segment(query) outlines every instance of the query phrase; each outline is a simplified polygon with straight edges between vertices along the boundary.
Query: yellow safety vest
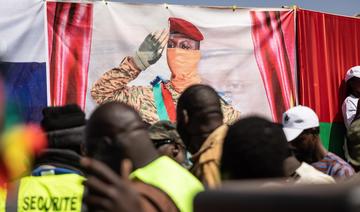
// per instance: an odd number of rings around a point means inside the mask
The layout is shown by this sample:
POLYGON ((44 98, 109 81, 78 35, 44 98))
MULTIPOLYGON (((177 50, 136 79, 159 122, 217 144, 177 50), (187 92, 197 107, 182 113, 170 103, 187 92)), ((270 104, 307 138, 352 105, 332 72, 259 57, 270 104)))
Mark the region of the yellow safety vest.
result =
POLYGON ((5 212, 6 201, 6 197, 7 193, 6 187, 0 187, 0 212, 5 212))
POLYGON ((170 197, 181 212, 189 212, 193 211, 193 200, 196 194, 204 190, 204 188, 200 181, 195 177, 187 170, 173 160, 166 156, 162 156, 144 167, 138 169, 131 173, 130 179, 134 180, 138 180, 151 185, 160 189, 166 193, 170 197))
POLYGON ((17 203, 17 212, 35 212, 46 211, 50 212, 54 211, 71 212, 81 212, 82 200, 84 189, 83 182, 85 178, 77 174, 62 174, 60 175, 30 176, 25 177, 20 180, 17 203))

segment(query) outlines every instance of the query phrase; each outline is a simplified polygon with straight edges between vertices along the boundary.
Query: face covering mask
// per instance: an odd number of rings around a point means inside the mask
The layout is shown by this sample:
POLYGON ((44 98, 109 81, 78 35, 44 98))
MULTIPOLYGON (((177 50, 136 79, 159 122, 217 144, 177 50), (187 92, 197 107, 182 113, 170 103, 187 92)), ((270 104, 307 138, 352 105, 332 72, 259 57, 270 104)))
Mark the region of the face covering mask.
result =
POLYGON ((200 77, 197 70, 201 55, 199 50, 187 50, 176 48, 167 48, 167 61, 172 74, 171 77, 171 81, 176 91, 182 92, 191 85, 200 83, 201 81, 200 77))

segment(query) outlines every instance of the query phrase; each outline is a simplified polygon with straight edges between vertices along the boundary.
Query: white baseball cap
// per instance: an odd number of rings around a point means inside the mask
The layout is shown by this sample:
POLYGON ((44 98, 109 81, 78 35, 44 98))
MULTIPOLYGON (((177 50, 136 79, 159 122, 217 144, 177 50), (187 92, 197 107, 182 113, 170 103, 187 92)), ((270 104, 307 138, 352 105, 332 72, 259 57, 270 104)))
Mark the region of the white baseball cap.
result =
POLYGON ((353 77, 355 77, 360 78, 360 66, 355 66, 351 68, 347 71, 345 78, 345 80, 346 82, 353 77))
POLYGON ((306 129, 317 127, 319 127, 319 121, 318 117, 314 111, 311 108, 304 106, 299 105, 290 109, 283 113, 282 123, 283 125, 283 130, 287 139, 288 143, 296 138, 306 129))

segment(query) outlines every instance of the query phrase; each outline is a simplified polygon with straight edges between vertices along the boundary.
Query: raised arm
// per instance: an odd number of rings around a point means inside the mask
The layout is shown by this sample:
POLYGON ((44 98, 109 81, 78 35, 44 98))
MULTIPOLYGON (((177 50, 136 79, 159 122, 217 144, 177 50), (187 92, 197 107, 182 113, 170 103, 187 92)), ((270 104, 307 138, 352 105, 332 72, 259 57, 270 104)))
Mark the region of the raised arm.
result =
POLYGON ((104 103, 102 102, 117 100, 117 96, 121 95, 122 92, 130 92, 127 84, 133 80, 141 73, 141 69, 136 66, 134 62, 132 57, 125 57, 120 64, 119 67, 114 68, 104 73, 101 78, 96 81, 91 90, 91 94, 95 101, 99 104, 104 103))
POLYGON ((161 56, 168 39, 168 30, 164 29, 164 30, 155 32, 149 34, 141 44, 139 48, 135 53, 134 57, 125 57, 121 63, 119 67, 110 70, 103 74, 101 78, 97 81, 96 81, 91 90, 91 94, 94 99, 98 104, 102 103, 106 101, 121 100, 119 101, 127 102, 126 98, 129 98, 132 90, 137 88, 127 86, 128 83, 136 78, 140 73, 146 69, 151 65, 157 62, 161 56))

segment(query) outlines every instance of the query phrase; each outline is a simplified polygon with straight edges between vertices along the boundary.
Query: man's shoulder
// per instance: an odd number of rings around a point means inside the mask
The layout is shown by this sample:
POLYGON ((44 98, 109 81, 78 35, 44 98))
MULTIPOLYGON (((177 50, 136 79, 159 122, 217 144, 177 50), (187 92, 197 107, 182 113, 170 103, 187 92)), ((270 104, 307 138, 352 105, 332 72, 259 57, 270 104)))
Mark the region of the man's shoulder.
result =
POLYGON ((342 163, 346 163, 343 159, 334 153, 330 152, 328 152, 325 157, 326 158, 330 159, 331 160, 337 161, 342 163))
POLYGON ((354 171, 350 164, 348 163, 340 157, 333 153, 329 152, 327 155, 333 162, 334 169, 341 171, 339 170, 350 172, 348 173, 352 175, 354 172, 354 171))
POLYGON ((140 181, 134 181, 133 184, 134 189, 140 194, 142 198, 141 200, 143 207, 145 211, 171 211, 169 212, 175 211, 179 211, 176 206, 175 204, 167 194, 159 189, 155 187, 140 181))
POLYGON ((321 160, 311 163, 311 166, 316 167, 318 170, 321 166, 321 169, 328 169, 335 164, 337 164, 342 161, 342 159, 333 153, 329 152, 326 153, 326 154, 321 160))

